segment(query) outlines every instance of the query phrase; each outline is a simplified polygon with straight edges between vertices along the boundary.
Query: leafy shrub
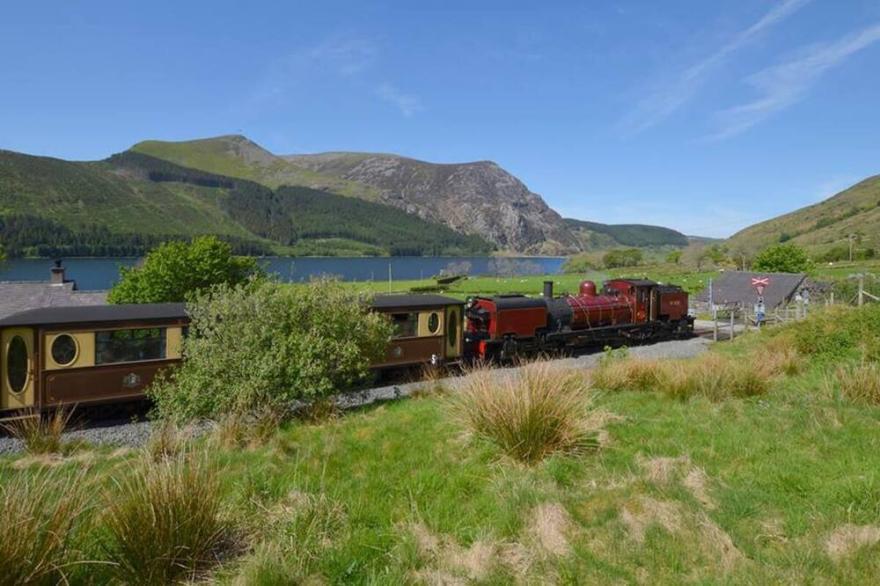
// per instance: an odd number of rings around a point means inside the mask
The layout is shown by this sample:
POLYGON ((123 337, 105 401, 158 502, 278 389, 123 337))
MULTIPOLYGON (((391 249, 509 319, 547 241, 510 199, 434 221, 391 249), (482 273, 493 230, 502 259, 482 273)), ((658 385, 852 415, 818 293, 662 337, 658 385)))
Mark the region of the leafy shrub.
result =
POLYGON ((383 355, 392 330, 391 322, 370 310, 364 300, 336 282, 323 280, 299 287, 266 282, 250 286, 221 286, 199 297, 190 306, 190 334, 183 343, 183 363, 168 376, 160 377, 148 392, 154 400, 158 415, 181 419, 222 416, 237 412, 261 412, 274 409, 285 410, 293 401, 324 397, 349 386, 367 375, 370 363, 383 355))
POLYGON ((526 463, 535 463, 555 452, 577 451, 593 445, 596 430, 591 421, 591 395, 584 377, 574 372, 562 373, 555 370, 546 362, 537 362, 521 368, 518 374, 505 373, 483 368, 472 371, 462 390, 455 398, 453 403, 455 412, 475 434, 491 441, 512 457, 526 463))
POLYGON ((643 262, 643 255, 642 251, 636 248, 630 248, 628 249, 618 249, 607 252, 603 257, 603 263, 606 268, 611 268, 637 266, 643 262))
POLYGON ((253 258, 234 256, 230 245, 214 236, 201 236, 193 239, 191 243, 177 241, 164 243, 147 254, 142 265, 137 267, 122 267, 120 280, 111 290, 108 296, 109 303, 154 303, 187 301, 195 294, 212 286, 223 284, 234 285, 246 282, 248 278, 260 272, 253 258))
POLYGON ((230 528, 221 515, 222 500, 219 479, 214 470, 203 459, 189 455, 155 461, 147 459, 137 462, 130 474, 126 474, 116 487, 105 495, 104 534, 101 541, 102 548, 113 565, 113 571, 120 582, 128 584, 168 584, 185 579, 191 579, 217 562, 229 542, 230 528))
POLYGON ((781 243, 766 248, 757 254, 752 265, 753 270, 760 271, 798 273, 812 270, 813 264, 805 250, 792 243, 781 243))
POLYGON ((786 334, 792 336, 797 351, 805 355, 816 355, 834 359, 854 356, 862 348, 871 348, 880 341, 880 305, 869 304, 859 308, 836 306, 814 310, 808 319, 788 325, 785 329, 786 334))
POLYGON ((595 270, 600 267, 602 263, 595 254, 581 253, 570 257, 566 260, 562 267, 562 271, 567 274, 574 273, 586 273, 595 270))
POLYGON ((88 504, 82 485, 83 478, 79 476, 61 478, 51 473, 41 472, 35 474, 17 474, 0 484, 0 582, 7 584, 36 585, 41 584, 68 584, 68 574, 76 560, 72 547, 78 533, 83 527, 84 512, 88 504))

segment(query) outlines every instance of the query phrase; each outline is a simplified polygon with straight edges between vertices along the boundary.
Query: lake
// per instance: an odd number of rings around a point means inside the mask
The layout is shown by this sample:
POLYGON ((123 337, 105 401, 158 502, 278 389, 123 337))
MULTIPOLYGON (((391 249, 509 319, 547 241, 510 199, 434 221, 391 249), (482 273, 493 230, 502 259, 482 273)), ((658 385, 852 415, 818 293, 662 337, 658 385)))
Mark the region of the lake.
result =
MULTIPOLYGON (((393 280, 408 280, 432 277, 447 267, 456 269, 456 273, 465 271, 472 275, 513 275, 558 274, 565 260, 561 257, 265 257, 257 260, 267 272, 275 274, 283 281, 306 281, 313 277, 325 275, 335 276, 344 280, 367 281, 387 281, 390 275, 393 280)), ((73 258, 64 260, 67 278, 75 280, 80 290, 109 289, 118 278, 120 266, 134 266, 140 258, 73 258)), ((0 265, 0 281, 47 281, 53 261, 46 259, 12 259, 0 265)))

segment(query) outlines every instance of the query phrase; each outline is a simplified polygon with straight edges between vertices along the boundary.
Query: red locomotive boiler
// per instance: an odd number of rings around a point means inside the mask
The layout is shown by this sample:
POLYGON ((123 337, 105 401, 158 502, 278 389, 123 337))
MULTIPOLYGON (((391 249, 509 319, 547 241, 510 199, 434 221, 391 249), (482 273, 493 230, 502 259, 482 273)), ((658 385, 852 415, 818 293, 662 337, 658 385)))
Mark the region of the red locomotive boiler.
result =
POLYGON ((693 318, 688 315, 688 295, 679 287, 638 279, 615 279, 606 282, 600 294, 592 281, 582 281, 577 295, 553 296, 552 281, 545 282, 543 298, 532 298, 520 295, 472 298, 466 306, 465 344, 468 355, 476 359, 506 359, 536 351, 550 351, 594 345, 627 342, 643 342, 690 335, 693 330, 693 318))

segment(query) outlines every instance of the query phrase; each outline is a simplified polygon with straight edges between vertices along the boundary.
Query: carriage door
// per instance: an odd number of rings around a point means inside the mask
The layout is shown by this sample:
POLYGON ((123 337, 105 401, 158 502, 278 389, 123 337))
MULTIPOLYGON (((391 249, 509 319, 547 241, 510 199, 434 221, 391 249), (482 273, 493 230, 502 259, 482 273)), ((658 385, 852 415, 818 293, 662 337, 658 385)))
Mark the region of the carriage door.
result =
POLYGON ((463 319, 462 321, 461 308, 458 306, 450 306, 446 308, 446 318, 445 347, 447 360, 458 358, 461 353, 462 327, 463 319))
POLYGON ((0 346, 2 346, 2 356, 0 360, 2 367, 2 383, 0 383, 0 409, 13 409, 34 406, 34 389, 35 367, 33 352, 33 330, 26 328, 11 328, 3 330, 0 336, 0 346))

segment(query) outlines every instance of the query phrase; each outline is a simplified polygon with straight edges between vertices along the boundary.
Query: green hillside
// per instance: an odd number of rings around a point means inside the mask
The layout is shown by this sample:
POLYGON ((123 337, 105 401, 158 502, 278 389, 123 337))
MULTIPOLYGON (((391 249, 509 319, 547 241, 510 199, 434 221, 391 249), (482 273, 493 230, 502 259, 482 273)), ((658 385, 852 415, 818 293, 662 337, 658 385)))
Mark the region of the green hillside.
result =
POLYGON ((378 194, 376 190, 360 183, 319 173, 293 163, 275 155, 243 136, 230 135, 211 138, 177 142, 150 140, 137 143, 129 150, 168 161, 178 165, 226 176, 250 180, 274 188, 284 185, 297 185, 369 200, 377 200, 378 194))
POLYGON ((877 236, 880 232, 880 176, 875 176, 864 180, 824 201, 749 227, 733 235, 728 242, 730 246, 753 252, 773 243, 790 241, 806 248, 817 256, 840 256, 848 252, 849 236, 853 235, 854 248, 862 253, 880 246, 877 236))
POLYGON ((0 239, 11 255, 58 256, 138 254, 164 240, 202 234, 217 234, 234 243, 239 252, 258 254, 282 253, 305 254, 464 254, 488 252, 492 245, 480 239, 458 235, 445 227, 383 205, 305 188, 273 190, 257 183, 191 169, 136 152, 126 152, 99 162, 79 163, 0 150, 0 239))
POLYGON ((681 233, 669 228, 648 225, 632 224, 625 224, 611 225, 574 219, 564 219, 565 225, 576 234, 587 249, 594 250, 618 246, 641 247, 673 246, 682 247, 689 245, 688 237, 681 233))

